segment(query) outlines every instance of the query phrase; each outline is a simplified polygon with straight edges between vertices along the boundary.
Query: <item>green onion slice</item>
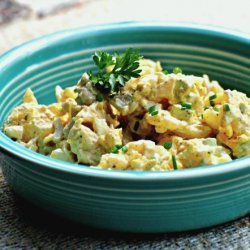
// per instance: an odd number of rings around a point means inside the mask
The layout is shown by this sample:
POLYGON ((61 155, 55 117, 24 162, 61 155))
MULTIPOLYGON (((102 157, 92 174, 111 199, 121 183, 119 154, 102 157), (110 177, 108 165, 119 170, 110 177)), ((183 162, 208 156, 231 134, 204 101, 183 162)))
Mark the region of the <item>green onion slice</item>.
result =
POLYGON ((151 115, 154 116, 158 114, 158 111, 156 110, 152 112, 151 115))
POLYGON ((128 147, 127 146, 123 146, 121 149, 123 153, 126 153, 128 151, 128 147))
POLYGON ((230 106, 228 104, 224 104, 223 108, 225 109, 223 110, 227 112, 230 111, 230 106))
POLYGON ((120 149, 124 146, 122 145, 116 145, 112 147, 111 152, 112 153, 117 154, 119 150, 120 149))
POLYGON ((184 102, 181 103, 182 109, 182 110, 187 109, 192 109, 192 103, 184 102))
POLYGON ((209 97, 210 102, 211 100, 216 99, 217 95, 216 94, 214 94, 210 96, 209 97))
POLYGON ((111 150, 111 153, 118 154, 118 150, 119 151, 117 147, 115 146, 113 146, 111 150))
POLYGON ((148 110, 149 113, 151 113, 156 110, 156 106, 154 105, 155 106, 151 106, 148 110))
POLYGON ((182 69, 178 67, 175 67, 173 70, 174 75, 175 74, 182 73, 182 69))
POLYGON ((176 156, 174 154, 172 157, 173 166, 174 170, 177 170, 178 169, 177 166, 176 156))
POLYGON ((210 100, 210 104, 211 106, 215 106, 215 102, 212 100, 210 100))
POLYGON ((158 113, 158 112, 155 105, 153 106, 151 106, 148 110, 149 113, 153 116, 157 115, 158 113))
POLYGON ((167 148, 167 150, 171 148, 172 146, 172 142, 165 142, 163 145, 166 150, 167 148))

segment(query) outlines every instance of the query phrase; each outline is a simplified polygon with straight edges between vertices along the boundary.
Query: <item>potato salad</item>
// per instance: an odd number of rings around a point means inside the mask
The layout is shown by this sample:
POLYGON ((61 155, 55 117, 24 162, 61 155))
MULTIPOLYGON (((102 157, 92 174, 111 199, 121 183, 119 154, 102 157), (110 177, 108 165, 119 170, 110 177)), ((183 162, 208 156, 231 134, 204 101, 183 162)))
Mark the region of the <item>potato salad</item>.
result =
POLYGON ((181 69, 177 67, 171 72, 162 69, 160 62, 144 59, 135 49, 129 49, 120 55, 117 51, 112 55, 105 52, 96 52, 92 58, 98 69, 96 73, 90 72, 84 73, 76 85, 63 89, 58 85, 55 90, 57 102, 49 105, 38 104, 37 100, 31 89, 27 89, 21 105, 13 109, 6 121, 3 128, 4 133, 18 143, 29 149, 56 159, 106 169, 129 170, 149 170, 162 171, 175 170, 222 163, 250 155, 250 99, 245 94, 235 90, 223 89, 218 82, 209 80, 208 75, 198 76, 184 74, 181 69))

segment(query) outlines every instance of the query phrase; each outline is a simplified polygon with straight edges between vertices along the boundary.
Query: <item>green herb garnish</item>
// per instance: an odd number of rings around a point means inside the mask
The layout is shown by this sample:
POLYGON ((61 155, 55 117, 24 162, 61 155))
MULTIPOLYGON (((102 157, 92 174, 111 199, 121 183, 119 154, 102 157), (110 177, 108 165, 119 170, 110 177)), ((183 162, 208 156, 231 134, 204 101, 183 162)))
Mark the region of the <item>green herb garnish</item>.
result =
POLYGON ((104 100, 104 98, 102 94, 101 93, 97 93, 96 98, 97 101, 100 102, 104 100))
POLYGON ((212 100, 210 100, 210 104, 211 106, 215 106, 215 102, 212 100))
POLYGON ((114 52, 114 56, 106 52, 96 52, 94 56, 93 55, 93 60, 95 64, 98 68, 98 72, 95 74, 91 72, 91 71, 87 73, 94 87, 104 94, 115 93, 119 91, 120 87, 124 86, 126 81, 127 81, 133 77, 139 77, 141 71, 139 68, 139 60, 143 57, 139 55, 139 51, 134 49, 130 48, 120 55, 118 52, 114 52), (109 72, 105 71, 108 66, 113 66, 113 69, 109 72))
POLYGON ((157 111, 156 106, 151 106, 148 110, 149 114, 151 114, 151 116, 154 116, 158 114, 158 109, 157 111))
POLYGON ((210 102, 211 100, 216 99, 217 95, 216 94, 214 94, 210 96, 209 97, 210 102))
POLYGON ((167 150, 171 148, 172 146, 172 142, 165 142, 163 145, 166 150, 167 148, 167 150))
POLYGON ((181 109, 183 110, 188 109, 192 109, 192 103, 184 102, 182 102, 181 105, 181 109))
POLYGON ((126 153, 128 151, 128 147, 127 146, 123 146, 121 149, 123 153, 126 153))
POLYGON ((122 145, 116 145, 112 147, 111 152, 111 153, 118 154, 119 150, 120 149, 124 146, 122 145))
POLYGON ((229 112, 230 110, 230 106, 228 104, 224 104, 223 108, 225 112, 229 112))
POLYGON ((173 70, 174 75, 175 74, 182 73, 182 69, 178 67, 175 67, 173 70))
POLYGON ((219 112, 219 108, 217 107, 212 108, 215 110, 213 111, 219 112))
POLYGON ((175 170, 179 169, 177 167, 177 165, 176 156, 174 155, 172 155, 172 159, 174 171, 175 170))
POLYGON ((166 75, 169 74, 168 70, 164 69, 162 72, 166 75))
POLYGON ((156 110, 152 112, 151 115, 152 116, 154 116, 158 114, 158 111, 156 110))
POLYGON ((119 150, 118 150, 116 146, 113 146, 111 150, 111 153, 117 154, 119 150))

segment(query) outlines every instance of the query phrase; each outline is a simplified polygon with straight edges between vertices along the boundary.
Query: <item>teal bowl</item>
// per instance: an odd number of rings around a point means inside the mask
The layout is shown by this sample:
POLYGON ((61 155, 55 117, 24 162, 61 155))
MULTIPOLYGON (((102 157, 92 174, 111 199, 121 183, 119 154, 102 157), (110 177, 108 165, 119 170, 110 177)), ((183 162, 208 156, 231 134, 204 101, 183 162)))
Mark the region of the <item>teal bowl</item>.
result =
MULTIPOLYGON (((84 224, 106 229, 133 232, 173 232, 203 228, 232 220, 250 213, 250 158, 246 157, 227 163, 214 166, 205 166, 192 169, 163 172, 142 172, 106 170, 59 161, 28 150, 10 139, 0 132, 0 150, 2 171, 9 185, 17 194, 38 206, 59 215, 84 224)), ((225 31, 213 28, 161 23, 137 23, 131 22, 104 25, 61 32, 35 39, 12 50, 0 57, 1 94, 0 98, 0 126, 2 126, 10 111, 20 103, 26 88, 31 87, 35 93, 40 103, 47 104, 54 101, 54 87, 59 84, 63 87, 75 84, 83 72, 94 68, 91 57, 96 50, 121 51, 129 47, 139 48, 144 56, 162 62, 164 68, 171 70, 175 66, 179 66, 188 74, 201 75, 206 72, 212 79, 217 79, 226 88, 236 89, 250 94, 249 66, 249 55, 250 47, 248 35, 225 31)))

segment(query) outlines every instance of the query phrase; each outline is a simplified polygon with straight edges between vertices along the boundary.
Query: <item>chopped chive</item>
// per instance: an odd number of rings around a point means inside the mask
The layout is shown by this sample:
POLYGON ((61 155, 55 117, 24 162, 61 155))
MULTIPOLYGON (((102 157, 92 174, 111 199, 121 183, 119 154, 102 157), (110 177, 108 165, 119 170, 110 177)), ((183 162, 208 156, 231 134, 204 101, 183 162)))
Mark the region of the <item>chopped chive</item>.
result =
POLYGON ((204 110, 210 109, 209 108, 209 107, 205 107, 204 110))
POLYGON ((184 102, 181 103, 182 109, 182 110, 187 109, 192 109, 192 103, 184 102))
POLYGON ((123 153, 126 153, 128 151, 128 147, 127 146, 123 146, 121 149, 123 153))
POLYGON ((203 114, 202 113, 201 115, 202 121, 204 118, 203 114))
POLYGON ((115 145, 118 150, 122 148, 124 146, 122 145, 115 145))
POLYGON ((225 112, 231 111, 230 110, 230 106, 228 104, 224 104, 224 106, 223 107, 225 112))
POLYGON ((158 111, 156 110, 152 112, 151 115, 152 116, 154 116, 158 114, 158 111))
POLYGON ((167 148, 167 150, 171 148, 172 146, 172 142, 165 142, 163 145, 166 150, 167 148))
POLYGON ((148 110, 149 113, 151 113, 156 110, 156 106, 154 105, 155 106, 151 106, 148 110))
POLYGON ((177 167, 177 163, 175 155, 172 155, 172 159, 174 171, 175 170, 179 169, 177 167))
POLYGON ((139 121, 136 121, 134 125, 134 129, 133 127, 134 131, 137 131, 138 130, 140 125, 139 121))
POLYGON ((174 75, 175 74, 182 73, 182 69, 178 67, 175 67, 173 70, 174 75))
POLYGON ((210 96, 209 97, 210 102, 211 100, 216 99, 217 95, 216 94, 214 94, 210 96))
POLYGON ((167 71, 166 69, 162 71, 165 75, 169 74, 168 69, 167 71))
POLYGON ((211 106, 215 106, 215 102, 212 100, 210 100, 210 104, 211 106))
POLYGON ((156 110, 156 106, 151 106, 148 110, 149 113, 153 116, 154 116, 158 114, 158 111, 156 110))
POLYGON ((119 151, 117 147, 115 146, 113 146, 111 150, 111 153, 118 154, 118 150, 119 151))
POLYGON ((219 108, 217 107, 212 108, 215 110, 213 111, 219 112, 219 108))
POLYGON ((112 147, 111 152, 111 153, 118 154, 119 149, 120 149, 124 146, 122 145, 116 145, 112 147))

